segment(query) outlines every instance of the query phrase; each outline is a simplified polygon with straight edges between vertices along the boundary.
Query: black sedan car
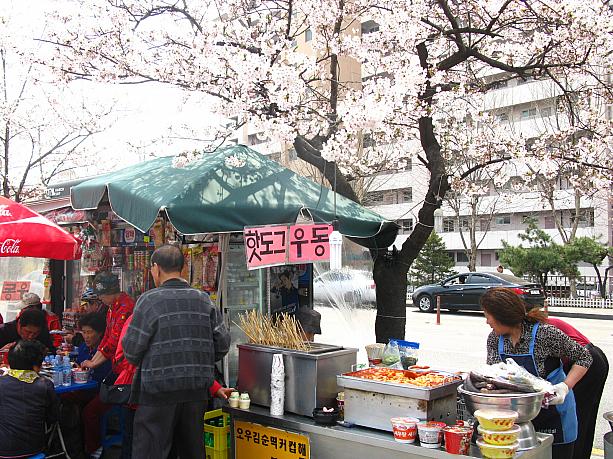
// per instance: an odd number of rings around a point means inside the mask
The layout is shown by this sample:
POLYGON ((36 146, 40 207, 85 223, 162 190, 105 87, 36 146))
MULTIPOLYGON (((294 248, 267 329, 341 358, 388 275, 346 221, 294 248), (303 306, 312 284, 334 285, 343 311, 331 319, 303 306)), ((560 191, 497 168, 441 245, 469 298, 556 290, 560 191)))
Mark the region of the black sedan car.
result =
POLYGON ((546 297, 540 285, 508 274, 468 272, 452 276, 437 284, 428 285, 417 288, 412 295, 413 305, 417 307, 423 312, 433 312, 436 308, 436 298, 441 297, 441 308, 452 310, 480 310, 480 299, 487 289, 495 287, 504 287, 512 289, 527 303, 542 306, 546 297))

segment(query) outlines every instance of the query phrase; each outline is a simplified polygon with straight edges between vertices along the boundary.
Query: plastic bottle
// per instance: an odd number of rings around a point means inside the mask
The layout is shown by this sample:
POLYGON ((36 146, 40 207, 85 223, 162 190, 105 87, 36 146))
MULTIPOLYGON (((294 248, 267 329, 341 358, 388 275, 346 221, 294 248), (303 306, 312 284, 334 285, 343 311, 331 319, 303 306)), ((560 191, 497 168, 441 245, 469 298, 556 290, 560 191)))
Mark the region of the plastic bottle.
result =
POLYGON ((61 386, 63 383, 63 370, 62 365, 60 361, 60 357, 59 356, 55 356, 53 360, 53 371, 52 369, 53 380, 54 386, 61 386))
POLYGON ((62 385, 67 386, 71 385, 72 381, 72 368, 69 357, 68 356, 64 356, 63 361, 62 372, 63 370, 63 378, 62 385))

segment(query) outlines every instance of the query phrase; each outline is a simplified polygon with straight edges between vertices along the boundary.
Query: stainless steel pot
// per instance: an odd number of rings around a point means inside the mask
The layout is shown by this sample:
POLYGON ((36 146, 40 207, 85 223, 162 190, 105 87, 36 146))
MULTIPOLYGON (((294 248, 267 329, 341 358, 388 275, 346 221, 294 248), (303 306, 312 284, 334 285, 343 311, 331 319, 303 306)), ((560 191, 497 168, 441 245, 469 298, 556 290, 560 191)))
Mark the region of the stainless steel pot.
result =
POLYGON ((504 409, 516 411, 519 414, 517 422, 521 429, 518 438, 520 444, 519 449, 524 450, 530 449, 538 446, 538 441, 535 429, 530 421, 536 417, 540 411, 544 393, 512 394, 486 394, 465 390, 463 384, 457 388, 464 400, 467 408, 471 414, 480 409, 504 409))
POLYGON ((517 422, 521 423, 530 421, 538 415, 541 409, 541 404, 545 393, 511 394, 486 394, 468 391, 462 385, 458 387, 458 391, 464 398, 467 408, 471 414, 480 409, 506 409, 516 411, 519 416, 517 422))

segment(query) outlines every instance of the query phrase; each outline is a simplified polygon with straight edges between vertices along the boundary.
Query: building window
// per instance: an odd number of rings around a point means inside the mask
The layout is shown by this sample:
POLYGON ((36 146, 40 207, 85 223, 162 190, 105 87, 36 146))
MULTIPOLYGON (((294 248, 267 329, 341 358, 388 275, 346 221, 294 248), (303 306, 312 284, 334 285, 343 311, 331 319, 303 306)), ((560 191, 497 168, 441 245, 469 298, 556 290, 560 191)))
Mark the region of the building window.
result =
POLYGON ((308 42, 312 40, 312 32, 310 28, 305 31, 305 42, 308 42))
POLYGON ((388 205, 392 205, 397 203, 397 196, 395 191, 389 191, 384 193, 383 202, 383 204, 388 205))
POLYGON ((268 140, 263 133, 256 133, 252 134, 249 134, 247 139, 249 147, 250 146, 252 146, 264 143, 268 141, 268 140))
POLYGON ((544 228, 547 229, 554 229, 555 227, 555 222, 554 217, 550 216, 545 216, 544 221, 544 228))
POLYGON ((552 108, 550 107, 543 107, 541 110, 541 117, 547 117, 551 116, 552 112, 552 108))
POLYGON ((282 162, 281 161, 281 153, 279 152, 275 152, 277 153, 271 153, 269 156, 270 159, 278 163, 282 162))
POLYGON ((363 23, 362 22, 361 28, 361 32, 363 35, 371 33, 378 32, 379 30, 379 24, 374 21, 370 20, 363 23))
POLYGON ((521 111, 521 118, 524 119, 530 119, 536 117, 537 113, 537 109, 535 108, 529 108, 531 109, 526 109, 521 111))
POLYGON ((462 230, 469 230, 470 226, 470 219, 467 217, 460 217, 459 220, 459 228, 462 230))
POLYGON ((448 218, 443 218, 443 232, 454 232, 455 230, 455 220, 456 219, 447 217, 448 218))
POLYGON ((498 80, 500 81, 495 81, 490 84, 490 88, 493 89, 497 89, 506 88, 508 85, 508 80, 498 80))
POLYGON ((491 254, 487 253, 482 253, 481 256, 481 265, 484 266, 492 266, 492 259, 491 254))
POLYGON ((412 202, 412 188, 406 188, 398 191, 398 202, 401 203, 407 203, 412 202))
POLYGON ((499 122, 505 121, 509 121, 509 115, 507 112, 503 112, 496 115, 497 118, 499 122))
POLYGON ((456 259, 458 263, 466 263, 469 261, 465 251, 459 251, 457 252, 456 253, 456 259))
POLYGON ((490 228, 490 220, 485 218, 481 218, 479 221, 479 229, 484 232, 489 230, 490 228))
POLYGON ((288 158, 290 161, 294 161, 298 159, 296 148, 292 147, 288 150, 288 158))
POLYGON ((408 234, 412 232, 413 230, 413 219, 402 219, 395 222, 400 226, 399 233, 400 234, 408 234))
POLYGON ((384 200, 384 192, 380 191, 374 191, 372 192, 368 192, 365 197, 364 202, 365 206, 372 206, 379 205, 383 204, 384 200))
POLYGON ((453 251, 448 251, 446 252, 450 259, 455 263, 455 252, 453 251))
POLYGON ((510 215, 500 215, 495 217, 495 223, 498 225, 508 225, 511 223, 511 219, 510 215))
POLYGON ((579 221, 579 226, 594 226, 594 213, 593 209, 584 209, 579 212, 578 217, 574 211, 571 212, 571 223, 574 223, 577 217, 579 221))

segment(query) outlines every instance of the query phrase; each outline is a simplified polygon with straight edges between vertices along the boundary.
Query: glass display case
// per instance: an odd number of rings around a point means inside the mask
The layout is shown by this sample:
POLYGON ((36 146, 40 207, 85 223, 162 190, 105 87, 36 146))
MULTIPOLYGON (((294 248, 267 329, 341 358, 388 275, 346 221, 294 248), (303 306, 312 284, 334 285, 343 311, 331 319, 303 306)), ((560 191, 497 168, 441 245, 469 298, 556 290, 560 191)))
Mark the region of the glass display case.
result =
POLYGON ((225 264, 226 272, 226 295, 223 304, 224 312, 231 335, 231 347, 226 359, 227 382, 231 387, 235 387, 238 374, 238 344, 247 342, 247 337, 237 325, 240 314, 253 310, 267 313, 265 289, 264 291, 266 269, 247 270, 244 244, 240 243, 231 243, 229 246, 227 260, 225 264))

